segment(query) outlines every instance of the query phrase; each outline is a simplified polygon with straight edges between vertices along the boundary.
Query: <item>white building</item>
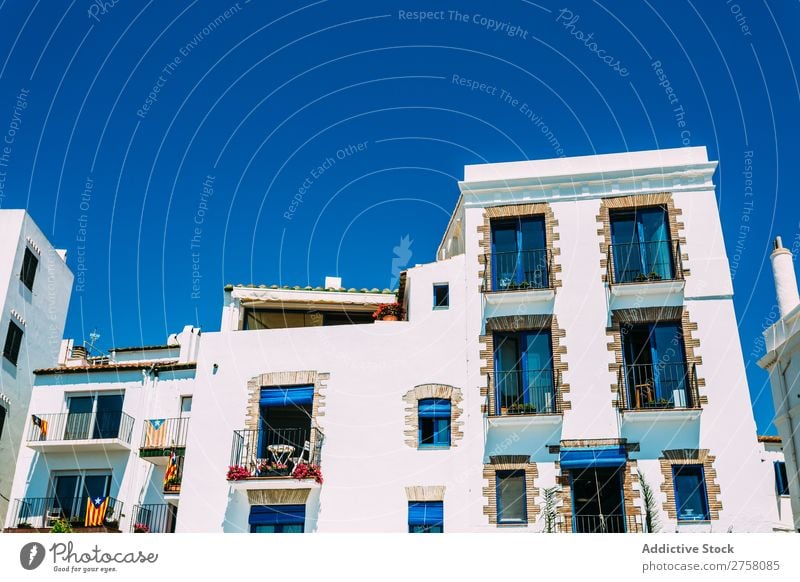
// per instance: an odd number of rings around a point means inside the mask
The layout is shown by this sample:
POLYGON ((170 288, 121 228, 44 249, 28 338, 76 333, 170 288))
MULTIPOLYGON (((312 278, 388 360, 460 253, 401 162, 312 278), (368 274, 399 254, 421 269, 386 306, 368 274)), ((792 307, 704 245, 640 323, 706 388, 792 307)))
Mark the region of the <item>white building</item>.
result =
POLYGON ((0 316, 0 339, 3 343, 3 353, 0 359, 0 519, 5 519, 11 492, 14 468, 26 421, 28 406, 34 379, 33 369, 55 364, 64 328, 73 277, 65 262, 65 252, 54 249, 26 211, 2 209, 0 213, 0 316))
POLYGON ((764 331, 766 346, 766 355, 757 363, 769 373, 776 415, 774 421, 783 441, 787 476, 795 528, 800 531, 800 445, 800 361, 800 299, 794 267, 794 257, 788 249, 784 248, 780 237, 777 237, 771 257, 780 318, 770 327, 764 331))
POLYGON ((166 347, 112 352, 108 362, 84 362, 76 374, 63 366, 39 372, 30 414, 61 414, 63 430, 31 428, 27 457, 18 466, 13 492, 18 504, 5 526, 47 527, 59 515, 83 521, 82 496, 112 497, 116 508, 106 525, 131 530, 194 532, 343 531, 376 532, 425 531, 519 532, 774 531, 780 525, 772 466, 756 437, 732 301, 732 287, 712 183, 716 162, 709 162, 704 148, 681 149, 466 167, 459 200, 433 263, 407 269, 397 291, 343 289, 340 281, 327 280, 324 288, 226 286, 220 332, 186 329, 166 347), (164 463, 174 450, 180 467, 180 493, 164 493, 164 463), (369 313, 397 298, 407 313, 400 321, 372 321, 369 313), (191 395, 191 421, 174 420, 187 432, 159 432, 163 420, 178 417, 191 395), (109 430, 97 428, 101 411, 112 418, 109 430), (100 406, 99 394, 118 397, 100 406))
POLYGON ((762 458, 767 467, 771 466, 775 476, 774 500, 778 519, 773 525, 773 531, 791 532, 796 530, 793 519, 794 515, 789 490, 789 483, 781 437, 759 435, 758 440, 762 448, 762 458))

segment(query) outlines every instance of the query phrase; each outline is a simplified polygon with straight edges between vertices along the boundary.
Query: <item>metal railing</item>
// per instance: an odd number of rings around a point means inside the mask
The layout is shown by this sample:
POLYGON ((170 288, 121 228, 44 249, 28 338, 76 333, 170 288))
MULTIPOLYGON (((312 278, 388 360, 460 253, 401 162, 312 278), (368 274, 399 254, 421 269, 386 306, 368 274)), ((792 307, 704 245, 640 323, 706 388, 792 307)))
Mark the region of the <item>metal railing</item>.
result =
POLYGON ((189 418, 169 418, 167 419, 151 419, 154 420, 160 420, 161 424, 157 428, 153 424, 150 419, 145 420, 142 432, 142 439, 140 448, 145 449, 169 449, 173 447, 186 447, 189 418))
POLYGON ((621 514, 599 515, 594 515, 578 514, 566 519, 560 516, 556 523, 556 531, 559 533, 643 533, 644 529, 642 523, 638 520, 636 516, 626 516, 621 514))
POLYGON ((487 408, 489 416, 537 415, 545 414, 557 414, 561 412, 559 403, 558 394, 560 387, 560 372, 550 369, 515 371, 501 371, 488 375, 487 408), (493 399, 489 398, 488 394, 494 395, 493 399))
POLYGON ((659 281, 682 280, 684 275, 680 243, 677 239, 636 243, 617 243, 609 245, 607 253, 607 280, 612 284, 635 283, 642 283, 652 281, 659 281))
MULTIPOLYGON (((13 519, 11 527, 22 528, 49 528, 60 519, 68 521, 73 528, 85 527, 85 520, 87 509, 88 495, 79 497, 52 497, 15 499, 11 509, 13 519)), ((110 529, 118 529, 123 506, 122 502, 115 498, 109 497, 105 515, 104 526, 110 529)))
POLYGON ((552 253, 550 249, 534 249, 508 252, 497 252, 483 255, 485 267, 484 271, 483 292, 540 289, 552 289, 552 253))
POLYGON ((117 438, 129 444, 131 440, 134 422, 132 417, 121 411, 103 411, 101 412, 44 414, 34 416, 39 419, 39 423, 31 421, 28 433, 28 442, 108 439, 117 438))
POLYGON ((246 468, 252 477, 290 477, 297 464, 320 465, 321 449, 324 436, 318 428, 285 428, 277 429, 268 426, 260 430, 247 429, 234 431, 230 465, 246 468))
POLYGON ((626 410, 671 409, 691 409, 699 407, 699 398, 695 363, 681 362, 624 365, 618 372, 618 384, 622 402, 622 408, 626 410))
POLYGON ((141 505, 134 505, 130 525, 130 531, 134 533, 174 533, 177 515, 177 508, 169 504, 143 504, 141 505))

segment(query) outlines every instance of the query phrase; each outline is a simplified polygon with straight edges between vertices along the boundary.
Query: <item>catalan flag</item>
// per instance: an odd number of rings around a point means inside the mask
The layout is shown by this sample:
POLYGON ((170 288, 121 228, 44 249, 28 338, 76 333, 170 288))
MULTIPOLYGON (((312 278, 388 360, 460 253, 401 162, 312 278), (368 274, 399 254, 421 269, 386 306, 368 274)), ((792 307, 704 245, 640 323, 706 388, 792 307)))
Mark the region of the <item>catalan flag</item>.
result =
POLYGON ((145 448, 164 448, 166 441, 166 423, 165 419, 149 419, 145 425, 145 448))
POLYGON ((109 502, 109 496, 105 496, 103 497, 97 497, 93 499, 90 496, 87 500, 87 505, 85 521, 85 527, 102 526, 104 521, 109 502))
POLYGON ((166 469, 164 477, 164 486, 166 486, 171 479, 177 476, 178 469, 177 462, 177 455, 175 451, 176 450, 172 450, 167 468, 166 469))
POLYGON ((47 440, 47 436, 48 422, 45 420, 35 415, 32 415, 32 423, 40 428, 40 440, 47 440))

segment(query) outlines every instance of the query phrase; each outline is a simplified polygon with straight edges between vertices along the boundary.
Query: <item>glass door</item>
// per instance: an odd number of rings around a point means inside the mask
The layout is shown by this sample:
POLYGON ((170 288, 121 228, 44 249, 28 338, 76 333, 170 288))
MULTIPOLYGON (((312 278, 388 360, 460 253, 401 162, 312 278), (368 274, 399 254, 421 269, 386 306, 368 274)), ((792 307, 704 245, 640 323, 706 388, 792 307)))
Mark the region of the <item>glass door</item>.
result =
POLYGON ((90 434, 90 429, 92 425, 93 397, 89 396, 83 396, 79 397, 70 397, 68 405, 69 411, 67 417, 64 440, 88 439, 90 434))
POLYGON ((119 437, 123 399, 123 395, 101 395, 97 397, 96 418, 94 429, 93 438, 99 439, 104 438, 115 438, 119 437))
MULTIPOLYGON (((77 515, 76 511, 79 507, 77 498, 78 494, 79 475, 57 475, 54 481, 54 496, 52 500, 51 509, 48 513, 47 518, 52 519, 63 518, 69 520, 73 515, 77 515)), ((46 523, 45 526, 52 525, 46 523)))

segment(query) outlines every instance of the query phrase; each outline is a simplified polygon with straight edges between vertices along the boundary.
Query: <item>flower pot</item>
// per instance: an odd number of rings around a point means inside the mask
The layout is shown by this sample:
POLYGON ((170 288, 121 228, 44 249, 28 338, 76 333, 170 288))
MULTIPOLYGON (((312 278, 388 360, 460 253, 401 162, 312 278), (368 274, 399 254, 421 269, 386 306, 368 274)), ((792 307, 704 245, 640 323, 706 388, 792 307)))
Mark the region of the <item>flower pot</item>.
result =
POLYGON ((384 315, 381 320, 384 321, 398 321, 398 317, 395 315, 384 315))

